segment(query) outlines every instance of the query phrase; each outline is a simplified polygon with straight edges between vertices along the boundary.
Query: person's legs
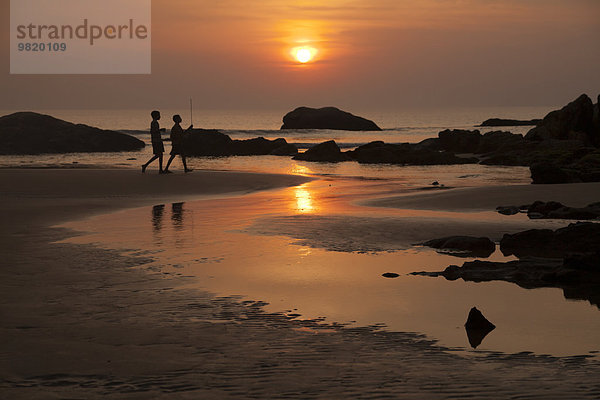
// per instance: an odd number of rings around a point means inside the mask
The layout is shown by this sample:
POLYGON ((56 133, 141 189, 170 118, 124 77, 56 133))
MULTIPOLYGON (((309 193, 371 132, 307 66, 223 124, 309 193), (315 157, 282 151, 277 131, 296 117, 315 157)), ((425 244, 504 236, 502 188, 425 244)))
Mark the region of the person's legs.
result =
POLYGON ((159 157, 158 155, 154 155, 146 164, 142 165, 142 173, 145 173, 145 171, 149 164, 151 163, 159 157))
POLYGON ((163 169, 163 155, 162 153, 158 156, 159 160, 159 173, 163 173, 164 172, 163 169))
POLYGON ((176 155, 172 154, 169 159, 166 165, 165 170, 166 171, 168 171, 170 166, 176 155))
POLYGON ((189 168, 188 169, 186 161, 186 157, 182 155, 181 158, 182 158, 182 162, 184 167, 184 170, 187 174, 187 172, 191 172, 193 170, 189 168))

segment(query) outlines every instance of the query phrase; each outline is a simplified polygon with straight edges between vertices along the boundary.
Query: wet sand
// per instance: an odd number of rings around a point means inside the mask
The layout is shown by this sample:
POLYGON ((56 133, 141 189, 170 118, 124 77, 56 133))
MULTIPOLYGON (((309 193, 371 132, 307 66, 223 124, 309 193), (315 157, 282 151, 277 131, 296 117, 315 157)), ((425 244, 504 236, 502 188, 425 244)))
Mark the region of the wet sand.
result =
POLYGON ((478 358, 464 358, 415 334, 381 332, 376 327, 350 328, 318 321, 298 321, 292 316, 266 313, 260 302, 242 302, 235 298, 222 298, 185 288, 186 278, 135 268, 150 261, 151 254, 126 255, 90 245, 55 243, 75 233, 49 225, 127 207, 155 204, 160 201, 180 201, 200 195, 219 195, 300 184, 305 178, 249 174, 203 173, 168 177, 170 182, 159 181, 163 176, 143 176, 133 171, 43 171, 0 170, 0 191, 2 198, 2 265, 0 280, 2 295, 2 341, 0 394, 5 398, 431 398, 598 398, 600 387, 595 378, 600 370, 598 362, 585 356, 561 358, 528 354, 481 353, 478 358))

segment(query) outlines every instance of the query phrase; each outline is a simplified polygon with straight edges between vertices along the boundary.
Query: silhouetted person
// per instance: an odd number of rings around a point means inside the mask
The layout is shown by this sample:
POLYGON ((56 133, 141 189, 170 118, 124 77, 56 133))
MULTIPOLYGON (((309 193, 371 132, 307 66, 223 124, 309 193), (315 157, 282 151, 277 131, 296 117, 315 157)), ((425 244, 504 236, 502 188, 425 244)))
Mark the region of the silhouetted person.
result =
MULTIPOLYGON (((184 144, 185 133, 182 128, 180 124, 182 122, 182 118, 178 114, 173 116, 174 125, 171 129, 170 140, 171 138, 172 148, 170 153, 170 157, 168 161, 164 173, 170 173, 169 167, 176 156, 178 155, 181 157, 184 168, 185 173, 193 171, 187 167, 184 144)), ((186 131, 186 132, 193 128, 192 124, 186 131)))
POLYGON ((164 147, 163 142, 161 136, 161 131, 165 130, 160 128, 158 121, 159 121, 161 117, 159 111, 152 111, 151 115, 152 117, 151 127, 150 131, 153 150, 154 155, 147 163, 142 166, 142 170, 143 174, 150 163, 157 159, 159 160, 159 173, 164 173, 162 166, 163 164, 163 159, 164 147))

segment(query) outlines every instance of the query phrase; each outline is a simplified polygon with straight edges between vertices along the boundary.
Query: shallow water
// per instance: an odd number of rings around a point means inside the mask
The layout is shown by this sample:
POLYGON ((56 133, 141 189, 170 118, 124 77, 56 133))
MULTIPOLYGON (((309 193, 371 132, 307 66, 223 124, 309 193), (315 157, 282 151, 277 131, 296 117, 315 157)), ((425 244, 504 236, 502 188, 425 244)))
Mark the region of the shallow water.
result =
MULTIPOLYGON (((387 330, 422 333, 446 346, 472 354, 463 325, 470 308, 475 306, 498 327, 487 336, 477 350, 515 353, 524 351, 561 356, 592 354, 600 350, 600 310, 585 301, 566 300, 561 289, 526 290, 507 282, 471 283, 405 275, 414 271, 435 271, 472 259, 453 257, 411 244, 419 241, 452 234, 481 234, 497 239, 504 233, 535 227, 557 227, 565 224, 554 221, 532 221, 523 216, 504 217, 493 212, 459 213, 381 209, 358 206, 355 202, 371 197, 411 189, 404 180, 373 180, 330 176, 301 186, 243 196, 161 205, 129 210, 68 224, 66 227, 88 233, 68 241, 78 243, 94 243, 111 248, 128 249, 135 254, 151 254, 157 260, 146 268, 165 273, 192 277, 190 286, 224 296, 238 295, 246 299, 265 301, 267 311, 299 314, 299 318, 315 319, 361 326, 383 324, 387 330), (401 277, 387 280, 380 275, 386 272, 397 272, 401 277)), ((448 175, 448 181, 462 182, 460 177, 448 175)), ((506 260, 497 251, 491 260, 506 260)))

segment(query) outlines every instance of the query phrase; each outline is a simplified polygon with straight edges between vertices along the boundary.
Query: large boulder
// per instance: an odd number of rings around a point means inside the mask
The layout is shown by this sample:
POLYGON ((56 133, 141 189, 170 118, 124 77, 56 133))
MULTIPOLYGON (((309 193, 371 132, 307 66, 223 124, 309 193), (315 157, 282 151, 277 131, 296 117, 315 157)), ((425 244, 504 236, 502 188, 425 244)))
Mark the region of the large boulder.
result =
POLYGON ((537 163, 530 166, 531 177, 533 184, 551 184, 574 183, 581 182, 581 180, 578 176, 577 172, 572 170, 549 163, 537 163))
POLYGON ((193 129, 185 138, 185 151, 187 155, 194 156, 228 156, 233 155, 231 151, 233 140, 228 136, 216 130, 193 129))
POLYGON ((327 107, 318 109, 306 107, 299 107, 284 116, 282 129, 327 129, 357 131, 379 131, 381 130, 373 121, 357 116, 334 107, 327 107))
POLYGON ((479 147, 482 136, 479 130, 475 130, 471 131, 467 130, 451 130, 447 129, 438 133, 438 137, 441 143, 441 147, 445 150, 457 153, 476 153, 479 147))
POLYGON ((477 154, 483 154, 493 152, 499 152, 503 153, 522 148, 524 140, 523 134, 515 134, 505 131, 492 131, 484 133, 479 142, 479 145, 476 151, 477 154))
POLYGON ((325 162, 333 162, 350 161, 351 159, 346 153, 342 153, 338 145, 332 140, 324 142, 312 147, 303 153, 296 155, 293 159, 302 161, 325 162))
POLYGON ((589 222, 580 222, 571 224, 566 227, 553 231, 549 229, 534 229, 514 234, 505 234, 500 243, 500 249, 505 256, 515 255, 518 257, 552 257, 561 258, 566 256, 570 253, 588 253, 597 251, 600 246, 600 224, 589 222))
POLYGON ((7 155, 36 154, 88 152, 113 152, 138 150, 145 146, 144 142, 130 135, 114 131, 101 129, 81 124, 75 124, 46 115, 30 112, 20 112, 0 117, 0 154, 7 155))
POLYGON ((584 94, 561 109, 550 112, 537 127, 530 130, 525 137, 529 140, 538 140, 555 139, 564 140, 568 139, 581 141, 588 145, 600 147, 600 128, 595 122, 595 107, 592 101, 587 95, 584 94))
POLYGON ((297 148, 293 145, 289 144, 285 139, 281 138, 270 140, 261 137, 244 140, 233 140, 227 135, 215 130, 194 129, 185 137, 185 144, 186 154, 192 156, 240 156, 263 155, 291 155, 297 153, 297 148))
POLYGON ((426 246, 441 250, 452 255, 463 257, 488 257, 495 252, 496 247, 495 243, 486 237, 453 236, 431 240, 422 244, 426 246))
POLYGON ((292 155, 297 153, 297 149, 295 145, 287 143, 285 139, 281 138, 270 140, 261 137, 243 140, 232 140, 232 147, 231 151, 232 155, 287 155, 292 155))

